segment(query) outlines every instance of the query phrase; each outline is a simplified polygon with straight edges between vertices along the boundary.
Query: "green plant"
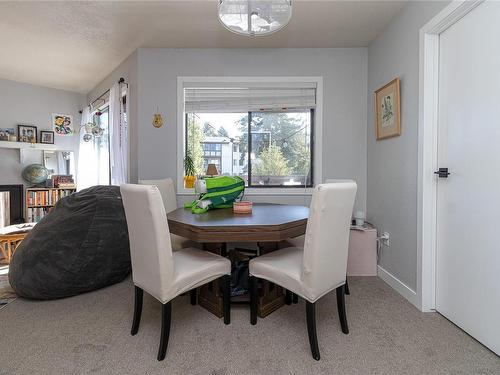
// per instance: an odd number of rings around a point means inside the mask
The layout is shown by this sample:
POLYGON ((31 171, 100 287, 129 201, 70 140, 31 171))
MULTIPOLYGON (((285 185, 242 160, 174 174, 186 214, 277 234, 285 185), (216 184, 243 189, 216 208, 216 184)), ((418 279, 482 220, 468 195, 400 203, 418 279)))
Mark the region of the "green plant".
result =
POLYGON ((195 165, 191 154, 190 151, 187 151, 185 156, 184 159, 184 166, 185 176, 194 176, 196 171, 195 165))

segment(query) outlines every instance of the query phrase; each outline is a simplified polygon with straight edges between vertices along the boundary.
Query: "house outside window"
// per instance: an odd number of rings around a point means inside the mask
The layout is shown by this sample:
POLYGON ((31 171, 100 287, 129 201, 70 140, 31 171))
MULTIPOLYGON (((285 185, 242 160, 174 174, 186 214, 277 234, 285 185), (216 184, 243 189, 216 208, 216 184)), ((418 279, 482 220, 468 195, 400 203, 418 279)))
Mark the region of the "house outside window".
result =
POLYGON ((311 151, 312 139, 312 127, 314 111, 298 111, 231 113, 187 113, 186 147, 194 157, 198 175, 204 175, 209 164, 215 164, 220 175, 236 175, 242 177, 248 186, 254 187, 273 186, 289 187, 306 186, 312 186, 312 167, 313 155, 311 151), (211 125, 202 127, 202 123, 211 125), (229 134, 229 137, 217 134, 229 134))

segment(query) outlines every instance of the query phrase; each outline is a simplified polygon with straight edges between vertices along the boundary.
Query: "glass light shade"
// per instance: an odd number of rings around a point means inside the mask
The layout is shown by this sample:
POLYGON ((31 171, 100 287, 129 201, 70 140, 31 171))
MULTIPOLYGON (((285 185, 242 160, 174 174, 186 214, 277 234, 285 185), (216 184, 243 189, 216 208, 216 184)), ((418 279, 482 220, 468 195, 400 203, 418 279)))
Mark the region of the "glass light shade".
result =
POLYGON ((275 32, 281 29, 290 21, 292 13, 292 6, 290 0, 219 0, 218 15, 220 21, 224 27, 233 32, 242 35, 252 36, 267 35, 275 32))

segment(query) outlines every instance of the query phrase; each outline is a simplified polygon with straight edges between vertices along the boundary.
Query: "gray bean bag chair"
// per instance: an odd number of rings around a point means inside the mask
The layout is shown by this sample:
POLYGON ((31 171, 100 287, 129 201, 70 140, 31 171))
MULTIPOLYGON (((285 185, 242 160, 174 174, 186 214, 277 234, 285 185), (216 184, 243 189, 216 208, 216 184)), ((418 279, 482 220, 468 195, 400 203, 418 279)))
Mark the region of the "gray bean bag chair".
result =
POLYGON ((121 281, 131 272, 131 266, 128 233, 124 210, 118 186, 95 186, 63 198, 58 202, 52 212, 40 221, 26 237, 14 254, 9 270, 9 282, 18 296, 35 299, 53 299, 71 296, 101 288, 121 281))

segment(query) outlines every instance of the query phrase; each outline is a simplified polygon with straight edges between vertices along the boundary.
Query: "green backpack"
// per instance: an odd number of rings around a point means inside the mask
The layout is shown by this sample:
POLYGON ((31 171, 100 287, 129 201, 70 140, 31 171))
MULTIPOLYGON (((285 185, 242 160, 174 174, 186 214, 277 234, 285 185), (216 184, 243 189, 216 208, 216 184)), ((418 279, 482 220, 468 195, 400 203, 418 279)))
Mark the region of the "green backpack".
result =
POLYGON ((237 176, 233 177, 229 176, 218 176, 216 177, 209 177, 197 179, 195 186, 195 191, 198 195, 198 199, 191 202, 185 203, 184 208, 191 208, 192 213, 199 214, 215 208, 229 208, 233 206, 233 202, 244 195, 245 183, 243 179, 237 176))

